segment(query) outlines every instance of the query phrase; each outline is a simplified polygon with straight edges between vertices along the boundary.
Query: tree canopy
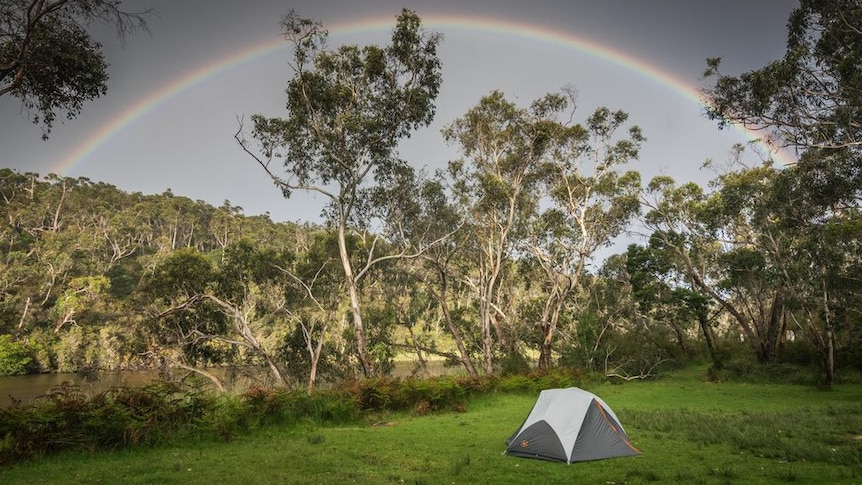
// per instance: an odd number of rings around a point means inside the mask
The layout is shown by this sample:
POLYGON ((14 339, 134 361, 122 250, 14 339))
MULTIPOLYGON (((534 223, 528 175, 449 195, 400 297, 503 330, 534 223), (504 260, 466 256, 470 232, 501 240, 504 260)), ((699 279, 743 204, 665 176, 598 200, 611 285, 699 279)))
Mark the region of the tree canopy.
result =
POLYGON ((108 67, 99 43, 87 32, 88 25, 95 22, 113 25, 121 39, 135 30, 146 28, 146 20, 152 11, 132 13, 122 10, 121 0, 4 0, 0 6, 0 96, 9 95, 17 98, 30 113, 34 123, 43 125, 43 138, 47 137, 58 116, 72 119, 79 115, 85 102, 99 97, 107 93, 108 67))

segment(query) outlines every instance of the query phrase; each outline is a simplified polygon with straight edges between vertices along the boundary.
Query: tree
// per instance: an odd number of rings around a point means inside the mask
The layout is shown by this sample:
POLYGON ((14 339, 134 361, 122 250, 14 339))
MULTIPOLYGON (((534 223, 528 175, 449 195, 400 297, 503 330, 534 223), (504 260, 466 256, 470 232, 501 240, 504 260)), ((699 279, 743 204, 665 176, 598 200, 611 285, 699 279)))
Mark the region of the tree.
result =
POLYGON ((716 78, 713 86, 705 91, 708 114, 722 124, 740 123, 747 127, 773 132, 776 142, 799 148, 862 149, 862 34, 862 3, 858 0, 802 0, 788 21, 787 50, 784 57, 764 67, 736 76, 723 75, 720 70, 720 58, 708 59, 706 77, 716 78))
POLYGON ((103 275, 74 278, 69 282, 68 287, 56 301, 52 309, 52 313, 55 320, 54 332, 57 333, 66 323, 77 324, 75 318, 78 313, 94 305, 102 294, 110 288, 110 280, 103 275))
POLYGON ((709 354, 716 366, 721 365, 720 357, 716 351, 714 330, 711 322, 709 310, 709 298, 698 291, 682 272, 677 271, 673 253, 660 250, 662 243, 660 237, 650 239, 650 244, 645 247, 637 245, 629 245, 625 254, 625 268, 626 278, 631 286, 632 297, 637 302, 638 316, 645 320, 667 326, 683 352, 691 353, 685 341, 686 328, 692 319, 696 319, 703 335, 709 354))
POLYGON ((798 178, 797 189, 794 193, 796 206, 803 198, 809 211, 818 207, 825 213, 843 207, 857 207, 862 193, 862 71, 862 3, 858 0, 803 0, 788 20, 787 49, 784 57, 765 66, 736 76, 721 73, 721 58, 708 59, 705 77, 715 80, 712 86, 703 91, 708 115, 722 126, 735 123, 767 133, 767 138, 779 145, 795 148, 800 155, 799 161, 789 174, 798 178))
POLYGON ((638 156, 639 147, 645 139, 637 126, 630 126, 627 137, 620 137, 617 133, 627 120, 628 115, 621 111, 612 112, 606 108, 598 108, 587 120, 586 125, 558 125, 555 144, 542 168, 548 195, 547 208, 540 214, 531 230, 529 249, 544 273, 543 286, 547 290, 538 324, 541 332, 539 367, 550 368, 552 347, 564 308, 571 303, 570 298, 579 287, 587 264, 599 248, 607 245, 625 229, 633 216, 639 212, 640 176, 635 171, 620 172, 619 168, 638 156))
POLYGON ((478 308, 482 342, 484 371, 493 374, 494 336, 504 352, 512 355, 515 345, 507 329, 513 295, 508 286, 513 255, 519 241, 525 237, 528 221, 535 216, 539 199, 538 189, 541 178, 538 166, 552 145, 557 126, 549 118, 561 101, 554 95, 535 101, 528 110, 506 100, 502 92, 495 91, 484 97, 463 116, 444 129, 444 138, 459 144, 464 158, 449 163, 449 175, 455 182, 453 189, 455 198, 469 217, 465 229, 473 236, 469 242, 475 258, 476 270, 471 274, 465 274, 465 282, 473 289, 478 308))
POLYGON ((412 223, 423 228, 423 233, 439 239, 445 239, 446 243, 434 245, 422 255, 422 265, 413 268, 417 278, 434 301, 459 354, 450 359, 460 361, 469 375, 474 377, 478 375, 464 330, 463 308, 468 306, 465 296, 468 292, 468 286, 464 283, 472 263, 468 250, 469 232, 463 229, 466 218, 450 198, 446 188, 444 174, 438 173, 436 178, 425 183, 419 193, 418 201, 421 207, 420 214, 410 219, 412 223))
POLYGON ((328 35, 319 22, 300 18, 292 11, 282 21, 285 36, 294 49, 292 68, 294 75, 287 86, 287 118, 273 118, 254 114, 252 135, 259 142, 261 153, 255 153, 242 134, 242 124, 235 136, 240 146, 260 164, 286 198, 297 190, 320 194, 329 201, 323 215, 338 233, 339 253, 350 301, 358 356, 365 376, 376 374, 368 349, 360 302, 359 281, 362 275, 348 251, 347 233, 368 226, 374 185, 387 185, 407 164, 396 156, 397 144, 414 130, 431 122, 441 79, 437 48, 440 41, 439 34, 422 31, 420 18, 413 12, 404 9, 397 17, 390 43, 387 47, 346 45, 329 51, 324 45, 328 35), (280 174, 271 161, 282 158, 284 174, 280 174))
POLYGON ((772 172, 768 166, 727 173, 714 181, 715 193, 704 193, 702 188, 693 183, 676 186, 670 177, 656 177, 649 184, 648 191, 658 198, 654 201, 644 201, 649 210, 645 218, 646 226, 652 230, 650 248, 666 254, 697 292, 706 295, 729 314, 760 361, 765 363, 777 361, 779 348, 784 331, 783 311, 788 288, 780 267, 764 247, 784 235, 767 229, 768 212, 763 211, 762 200, 757 199, 758 192, 765 189, 772 172))
POLYGON ((121 39, 137 29, 146 29, 146 20, 151 11, 133 13, 122 11, 120 0, 4 0, 0 8, 0 96, 9 95, 18 98, 26 109, 32 111, 32 122, 43 125, 43 139, 47 137, 57 116, 62 115, 71 120, 80 113, 84 103, 107 93, 108 66, 101 51, 101 45, 93 39, 86 29, 93 22, 112 24, 121 39))
POLYGON ((201 373, 215 382, 214 376, 194 364, 217 363, 226 356, 241 351, 247 351, 254 362, 260 361, 268 368, 277 386, 288 387, 290 379, 276 358, 277 343, 287 334, 285 319, 286 294, 284 288, 278 282, 276 265, 288 256, 268 251, 256 251, 248 241, 241 241, 226 248, 227 256, 215 267, 204 255, 191 248, 175 251, 155 268, 147 284, 149 292, 157 299, 157 334, 166 341, 161 356, 178 355, 170 360, 186 369, 201 373))
POLYGON ((307 247, 296 250, 296 256, 290 267, 278 265, 277 269, 289 278, 287 285, 294 290, 288 292, 289 299, 285 308, 289 318, 296 325, 293 333, 283 344, 281 351, 284 355, 288 367, 294 375, 307 377, 307 392, 311 395, 316 385, 321 363, 334 367, 324 352, 333 346, 330 337, 330 328, 336 321, 342 321, 345 314, 343 285, 344 279, 339 268, 340 263, 333 248, 337 246, 336 238, 332 231, 319 231, 310 235, 307 247))
POLYGON ((737 123, 767 132, 776 143, 796 148, 801 153, 797 164, 775 174, 761 192, 759 204, 770 217, 769 226, 774 235, 779 230, 790 243, 773 246, 771 256, 778 256, 783 265, 779 273, 792 288, 791 317, 807 313, 803 320, 821 354, 828 383, 831 384, 834 304, 846 300, 847 288, 856 288, 854 272, 858 265, 859 227, 859 202, 862 198, 862 33, 862 3, 858 0, 802 0, 788 20, 787 49, 784 57, 765 66, 737 76, 724 75, 720 70, 720 59, 708 59, 706 77, 715 79, 713 86, 704 91, 709 115, 722 125, 737 123), (800 287, 798 281, 812 282, 807 288, 800 287))

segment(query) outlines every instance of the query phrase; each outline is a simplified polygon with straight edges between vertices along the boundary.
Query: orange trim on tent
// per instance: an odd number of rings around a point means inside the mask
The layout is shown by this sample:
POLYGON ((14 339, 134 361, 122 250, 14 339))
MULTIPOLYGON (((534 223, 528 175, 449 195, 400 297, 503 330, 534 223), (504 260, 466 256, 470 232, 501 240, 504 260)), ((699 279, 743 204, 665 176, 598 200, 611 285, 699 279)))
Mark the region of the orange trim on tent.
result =
POLYGON ((633 450, 640 454, 641 452, 631 444, 627 437, 624 433, 620 432, 607 416, 600 402, 596 400, 593 400, 595 405, 596 405, 605 421, 615 433, 619 435, 623 442, 633 450))

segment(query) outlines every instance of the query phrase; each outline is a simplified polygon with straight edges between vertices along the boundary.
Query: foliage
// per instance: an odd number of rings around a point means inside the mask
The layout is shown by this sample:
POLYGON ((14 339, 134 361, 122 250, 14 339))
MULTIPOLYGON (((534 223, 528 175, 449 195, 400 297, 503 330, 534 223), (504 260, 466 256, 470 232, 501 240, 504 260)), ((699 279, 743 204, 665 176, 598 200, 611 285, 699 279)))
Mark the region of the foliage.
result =
MULTIPOLYGON (((156 334, 151 312, 156 303, 167 305, 175 297, 201 291, 209 283, 235 294, 248 279, 271 280, 277 271, 271 264, 283 264, 287 249, 297 244, 297 233, 316 231, 316 227, 275 223, 264 216, 246 216, 227 202, 219 208, 172 194, 147 195, 123 192, 115 187, 83 178, 68 178, 51 175, 41 178, 36 174, 0 169, 0 212, 9 223, 0 226, 0 236, 4 242, 0 254, 0 332, 27 341, 33 350, 32 370, 74 372, 83 365, 115 369, 157 366, 158 360, 150 358, 153 344, 170 340, 169 334, 156 334), (255 244, 243 243, 243 237, 253 239, 255 244)), ((225 320, 211 308, 201 308, 194 318, 217 325, 225 320)), ((226 356, 222 349, 210 348, 212 355, 226 356)))
POLYGON ((56 453, 65 450, 91 451, 161 443, 187 433, 189 425, 199 419, 207 404, 206 396, 182 392, 174 385, 156 384, 140 388, 121 388, 110 390, 89 398, 72 385, 58 387, 43 401, 28 407, 17 406, 0 410, 0 436, 4 437, 0 451, 0 464, 56 453))
POLYGON ((426 379, 400 379, 382 378, 357 381, 347 387, 324 390, 313 394, 281 388, 271 389, 254 386, 237 395, 225 394, 218 396, 168 383, 158 383, 138 388, 116 388, 88 397, 77 387, 67 384, 56 388, 42 400, 30 406, 15 405, 0 411, 0 465, 69 450, 92 451, 169 443, 194 436, 209 436, 229 441, 270 425, 296 425, 302 423, 321 423, 338 424, 351 423, 373 414, 394 411, 412 410, 417 414, 445 411, 465 411, 470 399, 497 391, 538 393, 541 389, 581 384, 582 379, 579 373, 564 368, 510 376, 502 379, 494 377, 446 377, 426 379))
POLYGON ((723 123, 740 122, 748 126, 775 131, 778 136, 777 142, 801 148, 815 147, 841 150, 849 148, 857 153, 862 143, 862 127, 859 123, 862 94, 862 70, 858 61, 862 56, 862 34, 857 27, 862 19, 862 4, 857 0, 837 0, 833 1, 803 0, 788 20, 787 51, 784 57, 761 68, 736 76, 721 75, 719 59, 708 59, 707 76, 716 77, 714 86, 706 92, 710 115, 723 123))
MULTIPOLYGON (((714 62, 713 116, 777 130, 802 151, 794 167, 753 162, 741 145, 708 185, 678 184, 668 176, 655 177, 642 192, 639 173, 624 167, 636 159, 644 137, 623 112, 601 108, 574 124, 574 89, 566 88, 523 107, 492 91, 443 131, 444 138, 459 145, 462 157, 430 176, 396 155, 401 139, 432 120, 440 81, 439 34, 423 30, 419 17, 406 9, 397 16, 389 45, 328 47, 323 26, 290 13, 284 20, 285 35, 295 47, 284 118, 252 117, 256 151, 239 130, 237 140, 286 194, 303 189, 326 196, 326 226, 272 222, 267 216, 246 216, 228 201, 216 208, 169 192, 146 196, 87 179, 0 170, 0 335, 14 336, 0 344, 13 371, 94 371, 125 368, 181 368, 197 372, 218 388, 223 385, 209 366, 266 367, 277 385, 314 394, 318 380, 330 383, 350 375, 384 377, 403 353, 422 369, 432 355, 461 366, 471 378, 518 377, 524 369, 562 364, 591 373, 638 379, 709 356, 717 375, 767 371, 792 380, 787 364, 819 367, 827 385, 860 371, 862 279, 858 126, 858 29, 848 28, 859 14, 858 1, 805 1, 789 20, 787 57, 765 68, 735 77, 720 75, 714 62), (599 265, 596 251, 627 230, 642 207, 648 239, 599 265), (809 96, 823 87, 829 96, 809 96)), ((449 407, 451 389, 404 389, 381 384, 379 400, 403 407, 417 406, 401 394, 421 395, 424 411, 449 407)), ((246 413, 241 401, 212 414, 229 435, 252 422, 229 417, 246 413)), ((54 5, 86 9, 78 19, 119 7, 118 1, 72 0, 54 5)), ((7 16, 26 3, 15 0, 0 7, 7 16)))
POLYGON ((11 335, 0 335, 0 376, 26 374, 31 367, 32 359, 31 352, 27 345, 21 342, 15 341, 11 335))
MULTIPOLYGON (((820 357, 827 385, 832 382, 835 372, 835 351, 841 338, 836 336, 836 322, 846 317, 846 305, 858 295, 858 279, 851 275, 857 272, 859 248, 859 203, 862 192, 862 126, 859 122, 862 103, 862 33, 857 27, 862 19, 862 4, 857 0, 804 0, 789 18, 785 56, 763 67, 735 76, 720 73, 720 59, 709 59, 706 75, 714 80, 713 86, 704 92, 709 113, 721 126, 736 123, 766 132, 777 145, 794 147, 799 155, 799 161, 782 171, 763 177, 763 170, 749 170, 726 177, 723 181, 728 202, 751 216, 756 255, 764 257, 765 271, 746 277, 756 266, 750 266, 739 275, 761 285, 764 281, 775 289, 773 308, 786 308, 797 329, 808 333, 820 357), (822 237, 833 229, 842 235, 826 245, 822 237)), ((736 263, 756 262, 739 251, 727 255, 736 263)))
POLYGON ((43 139, 47 137, 57 116, 62 115, 69 119, 76 118, 85 103, 107 93, 108 66, 101 51, 101 45, 93 39, 87 29, 93 23, 113 24, 120 38, 139 28, 146 28, 146 19, 151 12, 132 13, 123 11, 120 0, 6 0, 0 8, 0 95, 10 95, 19 99, 25 109, 33 111, 33 122, 43 126, 43 139))
POLYGON ((557 368, 514 373, 504 377, 487 376, 483 377, 440 377, 423 379, 411 378, 407 379, 389 378, 368 379, 357 382, 348 388, 348 392, 353 396, 360 410, 390 411, 413 410, 419 414, 431 411, 451 410, 461 411, 465 409, 468 398, 491 393, 495 391, 536 393, 543 389, 565 387, 580 385, 586 381, 580 373, 571 369, 557 368))
POLYGON ((414 170, 396 154, 397 144, 418 128, 431 124, 436 108, 434 104, 442 78, 437 50, 441 35, 422 31, 420 16, 405 8, 397 16, 390 43, 386 47, 346 45, 330 50, 326 44, 328 33, 319 22, 299 17, 293 10, 281 20, 285 36, 293 46, 293 76, 287 87, 287 118, 274 118, 254 114, 252 135, 259 144, 259 155, 251 149, 240 128, 235 137, 240 146, 260 164, 286 198, 298 189, 322 195, 328 200, 323 216, 336 231, 340 261, 351 307, 355 352, 365 377, 379 374, 371 354, 374 349, 367 339, 358 288, 365 272, 380 261, 406 254, 378 256, 375 252, 378 237, 365 233, 376 214, 378 223, 398 227, 405 215, 398 204, 389 201, 410 192, 414 170), (366 257, 350 253, 348 244, 350 234, 375 240, 364 247, 366 257), (283 158, 284 175, 270 167, 270 162, 283 158))

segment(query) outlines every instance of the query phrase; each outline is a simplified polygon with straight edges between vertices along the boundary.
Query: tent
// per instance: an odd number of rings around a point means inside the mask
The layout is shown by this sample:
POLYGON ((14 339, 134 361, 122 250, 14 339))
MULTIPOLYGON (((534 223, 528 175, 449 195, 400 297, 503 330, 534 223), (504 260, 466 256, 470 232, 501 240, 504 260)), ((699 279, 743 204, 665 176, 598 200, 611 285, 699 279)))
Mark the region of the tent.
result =
POLYGON ((630 442, 616 415, 602 399, 591 393, 575 387, 561 389, 552 389, 541 391, 536 403, 522 425, 508 438, 506 454, 515 456, 567 462, 584 461, 641 454, 630 442))

